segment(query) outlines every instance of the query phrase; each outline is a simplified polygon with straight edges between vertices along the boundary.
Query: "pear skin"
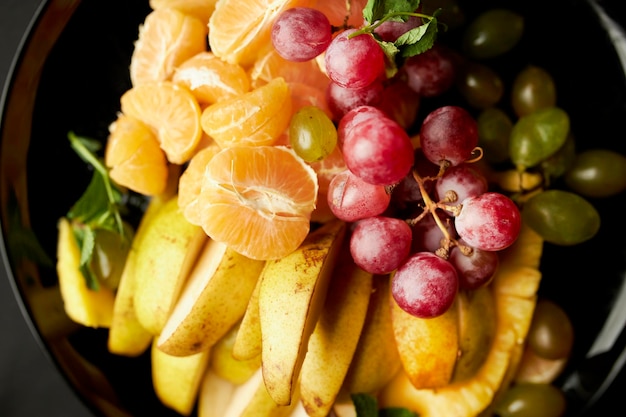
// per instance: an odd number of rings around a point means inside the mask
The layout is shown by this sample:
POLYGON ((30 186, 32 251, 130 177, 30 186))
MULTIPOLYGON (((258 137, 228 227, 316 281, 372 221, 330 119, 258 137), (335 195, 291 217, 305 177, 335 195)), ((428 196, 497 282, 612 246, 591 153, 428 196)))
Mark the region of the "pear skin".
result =
POLYGON ((264 381, 270 395, 276 403, 283 406, 291 403, 294 390, 308 346, 309 339, 322 312, 327 291, 346 230, 346 223, 336 220, 325 224, 309 234, 300 247, 290 254, 280 259, 267 261, 262 273, 259 297, 259 312, 262 340, 262 368, 264 381))
POLYGON ((390 292, 390 279, 388 275, 374 275, 372 284, 372 288, 364 325, 349 369, 343 384, 343 390, 347 393, 364 393, 375 394, 386 385, 401 368, 401 362, 394 338, 393 328, 391 323, 390 292), (378 366, 371 366, 374 362, 378 366))
POLYGON ((236 359, 233 355, 233 347, 240 328, 240 321, 228 331, 211 349, 211 357, 210 366, 213 372, 219 376, 233 383, 238 385, 242 384, 250 378, 261 366, 261 357, 260 352, 257 356, 250 359, 242 360, 236 359))
POLYGON ((185 356, 209 349, 221 338, 243 317, 250 298, 265 262, 251 259, 239 254, 223 243, 208 239, 197 258, 196 263, 189 275, 181 294, 163 328, 157 342, 160 350, 176 356, 185 356))
POLYGON ((391 296, 391 314, 395 340, 404 370, 413 384, 417 388, 437 388, 444 387, 451 381, 458 355, 459 347, 458 314, 458 300, 442 315, 432 318, 425 319, 414 316, 401 309, 391 296))
POLYGON ((492 343, 495 334, 496 324, 495 306, 492 292, 490 287, 482 287, 472 291, 460 291, 457 298, 458 308, 459 354, 452 377, 453 382, 463 381, 471 377, 480 367, 484 363, 492 343))
POLYGON ((261 328, 259 314, 259 296, 261 279, 259 278, 249 300, 246 310, 240 324, 233 346, 233 357, 239 360, 250 360, 261 355, 262 347, 262 341, 261 328))
POLYGON ((301 401, 310 417, 327 417, 340 390, 351 363, 365 320, 371 292, 373 275, 358 267, 352 259, 346 239, 342 248, 337 266, 334 271, 323 310, 309 341, 308 348, 301 371, 300 380, 301 401))
POLYGON ((108 349, 111 353, 125 356, 134 357, 139 355, 146 351, 152 342, 153 335, 142 326, 135 313, 134 298, 136 281, 135 276, 135 267, 137 252, 137 247, 145 232, 147 225, 155 214, 173 195, 168 193, 152 198, 143 216, 134 236, 130 251, 127 257, 116 294, 112 319, 107 342, 108 349))
POLYGON ((56 267, 61 295, 63 300, 65 312, 70 319, 77 323, 87 327, 98 328, 102 327, 106 328, 110 327, 113 315, 115 293, 110 289, 102 285, 97 291, 89 289, 86 282, 79 268, 81 256, 79 247, 72 230, 72 226, 69 220, 63 216, 58 223, 57 262, 56 267))
POLYGON ((157 345, 153 342, 151 349, 152 380, 156 395, 163 404, 184 416, 189 416, 195 406, 202 381, 209 362, 210 351, 201 352, 197 354, 184 357, 171 356, 158 349, 157 345))
POLYGON ((194 225, 187 221, 178 207, 177 197, 171 199, 157 211, 146 225, 144 237, 138 242, 135 267, 135 284, 134 303, 136 316, 143 327, 154 335, 160 334, 177 300, 183 286, 201 248, 208 238, 200 226, 194 225))

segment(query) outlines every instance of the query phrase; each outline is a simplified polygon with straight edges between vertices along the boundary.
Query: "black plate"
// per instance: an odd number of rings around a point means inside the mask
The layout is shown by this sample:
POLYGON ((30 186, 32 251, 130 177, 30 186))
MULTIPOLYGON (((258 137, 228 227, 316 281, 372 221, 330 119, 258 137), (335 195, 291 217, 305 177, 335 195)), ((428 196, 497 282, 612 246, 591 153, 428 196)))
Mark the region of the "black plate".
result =
MULTIPOLYGON (((133 359, 110 355, 106 348, 107 331, 76 327, 64 314, 55 275, 56 224, 85 188, 92 174, 68 147, 67 132, 104 140, 119 108, 119 98, 130 86, 128 68, 137 30, 149 10, 148 1, 116 0, 49 0, 36 17, 16 62, 3 100, 0 158, 0 206, 3 256, 15 294, 38 341, 96 415, 171 416, 177 415, 161 406, 152 391, 148 355, 133 359)), ((617 20, 617 35, 608 29, 596 10, 596 6, 615 18, 619 1, 591 3, 583 0, 543 1, 509 1, 506 6, 525 14, 527 31, 523 42, 504 59, 491 61, 506 81, 525 64, 532 63, 548 69, 557 81, 558 104, 570 114, 578 148, 605 147, 626 154, 623 126, 626 115, 626 82, 616 45, 623 40, 624 16, 617 20)), ((604 222, 597 237, 582 245, 564 248, 546 244, 541 269, 544 276, 539 292, 564 306, 576 328, 576 342, 571 362, 556 383, 566 391, 570 405, 568 416, 591 416, 588 408, 609 388, 626 360, 625 295, 620 292, 626 276, 626 244, 621 237, 626 229, 626 194, 609 199, 591 200, 601 213, 604 222), (611 332, 603 329, 606 323, 615 324, 611 332)), ((501 2, 473 1, 467 17, 490 5, 501 2)))

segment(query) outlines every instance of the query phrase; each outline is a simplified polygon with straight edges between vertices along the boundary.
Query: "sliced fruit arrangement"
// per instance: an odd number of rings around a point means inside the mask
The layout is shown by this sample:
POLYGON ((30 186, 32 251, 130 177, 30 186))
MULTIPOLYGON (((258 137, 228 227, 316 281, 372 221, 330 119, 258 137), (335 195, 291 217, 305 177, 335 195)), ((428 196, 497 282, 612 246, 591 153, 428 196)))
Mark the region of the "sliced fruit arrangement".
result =
MULTIPOLYGON (((187 417, 196 410, 198 416, 369 416, 393 407, 423 417, 515 416, 515 401, 524 396, 551 400, 550 417, 560 417, 565 407, 563 394, 552 383, 568 363, 575 334, 565 310, 540 295, 543 243, 573 245, 593 237, 600 226, 599 215, 586 199, 585 190, 599 191, 578 172, 604 158, 623 166, 622 154, 582 155, 575 165, 568 114, 558 107, 550 74, 537 67, 521 70, 512 89, 512 110, 501 110, 502 79, 479 60, 508 53, 523 37, 523 17, 511 11, 484 14, 466 26, 462 54, 448 49, 436 36, 442 25, 457 29, 459 6, 453 1, 435 14, 429 1, 411 1, 219 0, 153 0, 135 47, 130 72, 133 85, 120 99, 120 113, 111 124, 102 161, 89 140, 70 135, 73 148, 95 168, 92 185, 59 223, 58 276, 67 314, 80 325, 109 328, 108 350, 115 355, 151 357, 153 389, 164 405, 187 417), (124 193, 141 195, 151 201, 134 233, 122 218, 124 193), (107 264, 119 265, 120 277, 107 281, 97 248, 106 246, 106 233, 121 243, 107 264), (456 88, 462 100, 428 109, 429 100, 456 88), (549 189, 556 177, 566 177, 570 190, 549 189), (478 39, 482 25, 493 31, 486 46, 478 39), (479 89, 465 79, 489 78, 479 89), (550 89, 533 89, 538 76, 550 89)), ((608 195, 625 191, 624 175, 608 179, 608 195)))

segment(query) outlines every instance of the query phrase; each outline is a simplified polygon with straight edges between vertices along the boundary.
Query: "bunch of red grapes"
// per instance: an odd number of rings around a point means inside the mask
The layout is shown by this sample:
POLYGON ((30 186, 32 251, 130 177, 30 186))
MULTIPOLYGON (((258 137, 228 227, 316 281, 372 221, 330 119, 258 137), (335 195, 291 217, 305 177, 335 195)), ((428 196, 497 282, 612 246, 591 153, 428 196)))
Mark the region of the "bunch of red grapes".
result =
MULTIPOLYGON (((426 318, 439 316, 450 308, 459 289, 473 290, 489 283, 498 266, 498 253, 515 242, 521 227, 521 216, 517 205, 506 195, 489 191, 487 179, 472 163, 480 158, 477 122, 467 111, 457 106, 442 106, 429 113, 419 127, 419 147, 406 130, 411 120, 401 109, 414 109, 410 102, 442 93, 454 83, 454 55, 437 45, 423 53, 407 59, 393 78, 387 76, 386 55, 372 33, 360 33, 354 28, 341 28, 335 34, 325 15, 316 9, 294 8, 285 11, 277 19, 272 29, 272 41, 276 50, 283 58, 295 61, 315 59, 322 54, 326 73, 330 79, 327 98, 336 123, 338 143, 348 169, 336 175, 329 185, 328 203, 336 218, 353 223, 350 238, 350 250, 355 263, 365 270, 375 274, 392 274, 391 289, 393 297, 401 308, 413 315, 426 318)), ((383 22, 375 31, 377 38, 391 40, 422 23, 421 19, 411 18, 404 22, 383 22)))

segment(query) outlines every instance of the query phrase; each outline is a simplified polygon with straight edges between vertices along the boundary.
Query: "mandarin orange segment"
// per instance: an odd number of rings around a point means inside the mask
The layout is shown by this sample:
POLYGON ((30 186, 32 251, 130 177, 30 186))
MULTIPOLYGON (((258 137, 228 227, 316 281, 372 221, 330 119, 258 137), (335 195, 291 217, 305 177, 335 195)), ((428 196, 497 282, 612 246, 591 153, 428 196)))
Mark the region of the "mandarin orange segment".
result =
POLYGON ((292 111, 293 113, 307 106, 314 106, 323 111, 329 118, 333 119, 333 114, 328 105, 326 90, 322 90, 305 84, 295 82, 289 84, 292 101, 292 111))
POLYGON ((364 21, 362 12, 367 3, 367 0, 341 0, 337 1, 321 0, 315 0, 311 7, 313 7, 323 12, 328 18, 332 26, 340 27, 345 25, 359 28, 363 25, 364 21))
POLYGON ((201 211, 193 216, 202 219, 201 226, 212 239, 225 243, 238 252, 253 259, 265 260, 281 258, 295 250, 306 237, 310 229, 310 215, 315 207, 318 187, 316 173, 289 148, 273 146, 235 147, 224 149, 211 158, 207 166, 196 210, 201 211))
POLYGON ((140 121, 128 116, 121 114, 109 127, 110 132, 105 150, 105 165, 110 168, 109 176, 118 184, 139 193, 152 196, 162 193, 166 186, 168 178, 168 164, 164 153, 151 129, 140 121))
POLYGON ((200 225, 201 219, 194 217, 202 212, 201 208, 193 207, 198 204, 198 200, 200 193, 206 167, 211 159, 222 149, 215 144, 211 144, 197 152, 189 162, 179 179, 178 188, 178 204, 186 218, 193 224, 200 225))
POLYGON ((256 58, 259 51, 266 50, 271 43, 270 37, 271 25, 280 12, 291 7, 310 4, 313 0, 220 0, 217 4, 214 12, 209 21, 209 42, 210 50, 227 62, 240 64, 245 67, 249 66, 256 58))
POLYGON ((135 86, 150 82, 170 80, 176 67, 189 58, 206 49, 207 27, 200 19, 172 8, 161 8, 153 11, 148 15, 139 29, 138 39, 135 44, 129 68, 132 85, 135 86))
POLYGON ((202 128, 221 148, 225 148, 238 145, 251 146, 272 145, 288 126, 292 112, 290 91, 286 82, 281 78, 276 78, 267 84, 242 95, 207 106, 202 112, 201 121, 202 128))
POLYGON ((217 0, 150 0, 149 3, 151 8, 155 10, 167 8, 173 8, 179 10, 184 13, 195 17, 201 20, 206 25, 208 22, 210 17, 214 11, 217 0))
POLYGON ((183 164, 191 158, 202 136, 202 130, 200 122, 201 112, 199 104, 189 90, 172 82, 166 81, 143 84, 131 88, 121 96, 121 109, 123 113, 139 120, 147 125, 155 132, 161 147, 164 151, 169 161, 176 164, 183 164))
POLYGON ((250 81, 248 75, 242 67, 237 64, 230 64, 217 57, 212 53, 207 51, 203 51, 182 63, 176 70, 172 78, 174 82, 182 85, 188 88, 201 104, 210 104, 238 96, 250 90, 250 81))
POLYGON ((283 77, 288 84, 295 83, 299 83, 325 91, 330 81, 327 75, 323 73, 318 64, 315 60, 300 62, 296 62, 287 60, 282 57, 272 48, 257 59, 249 70, 249 74, 252 87, 255 88, 268 83, 274 78, 283 77))

